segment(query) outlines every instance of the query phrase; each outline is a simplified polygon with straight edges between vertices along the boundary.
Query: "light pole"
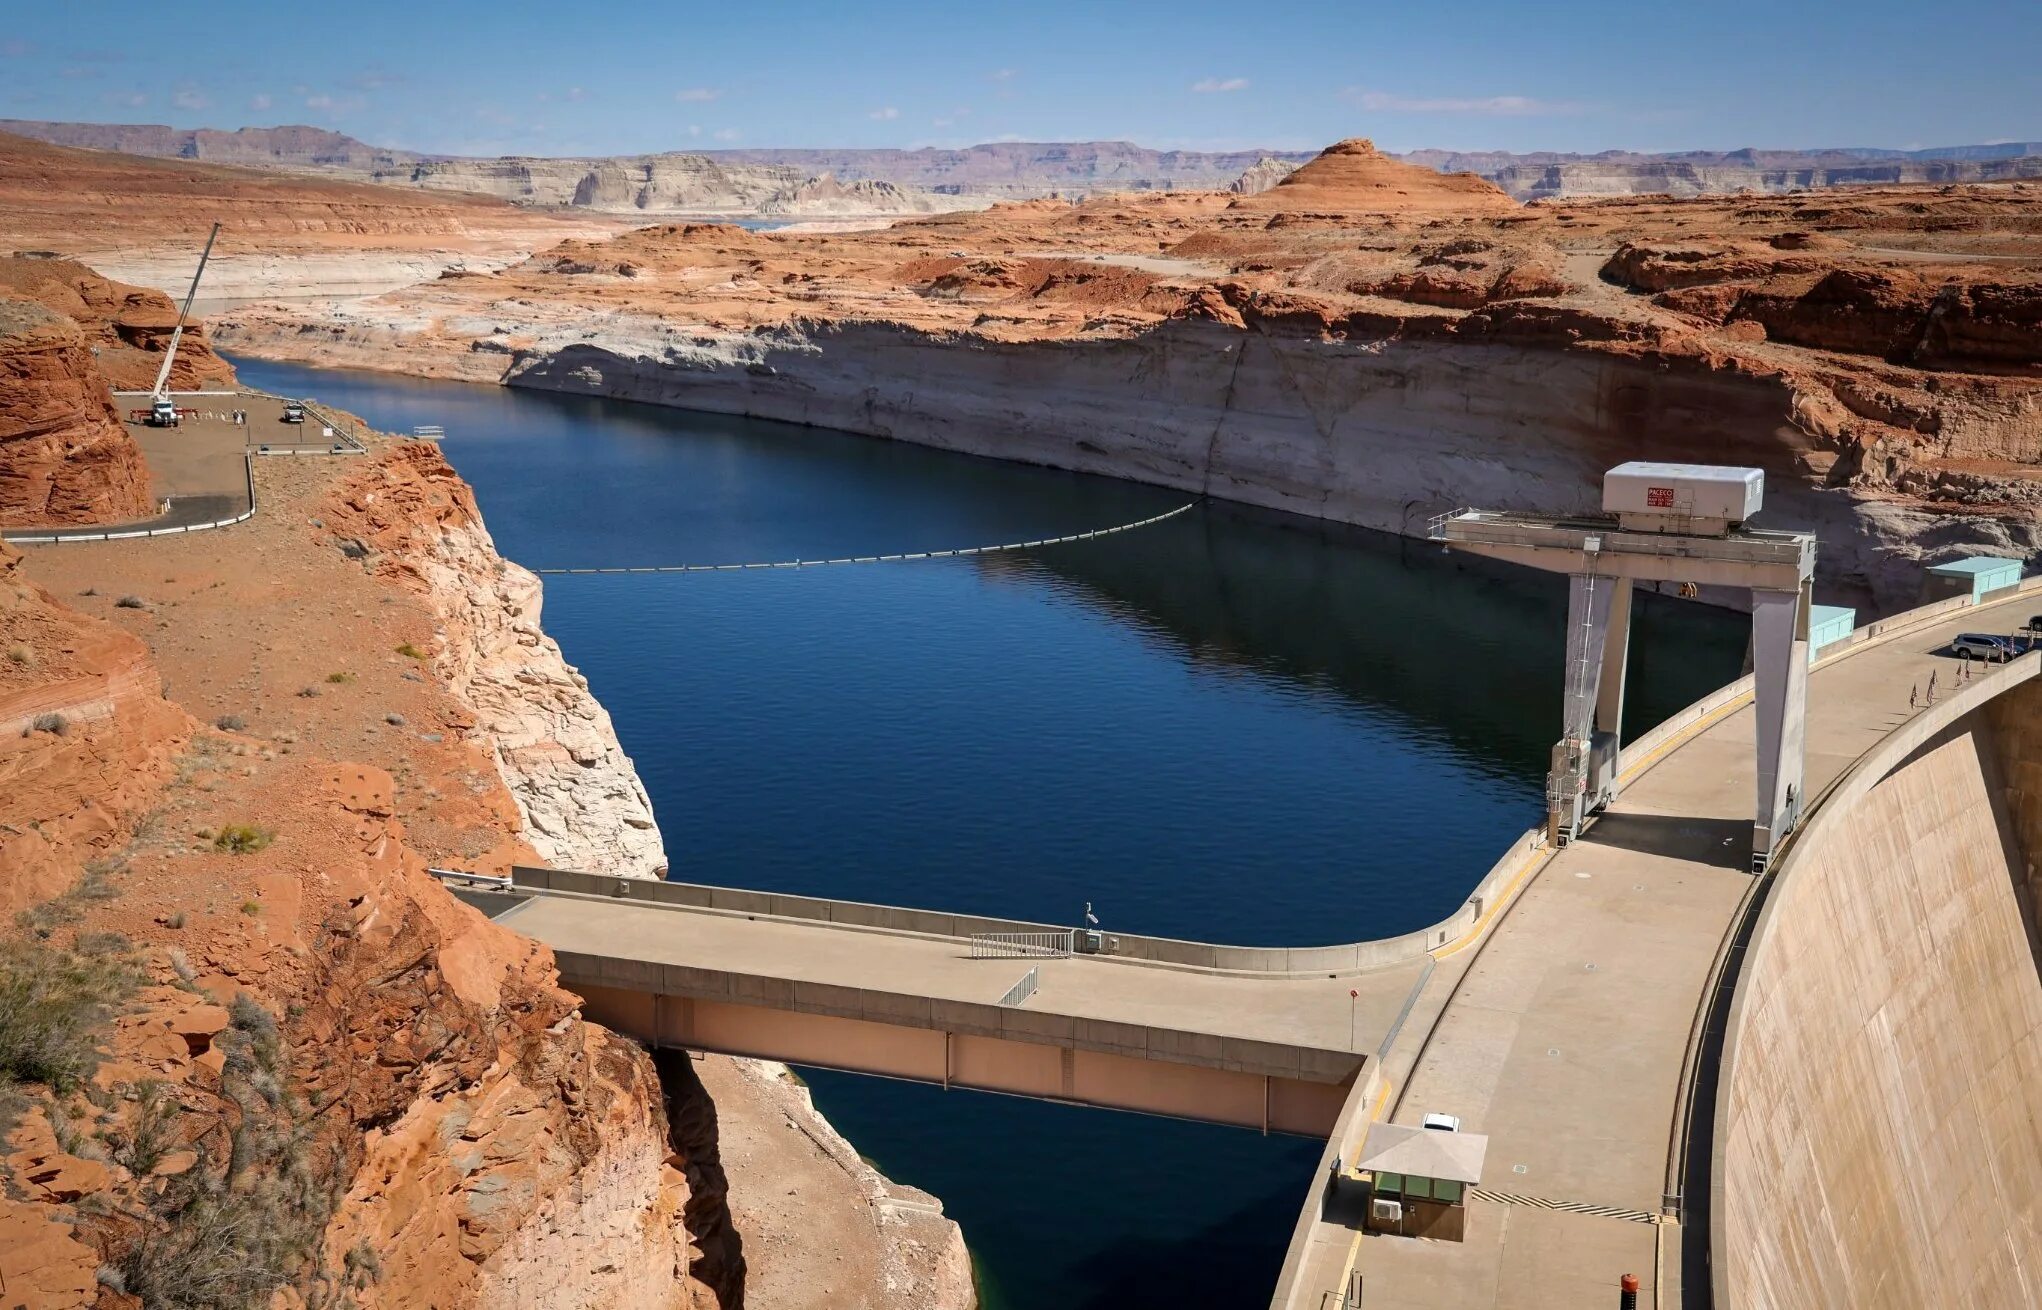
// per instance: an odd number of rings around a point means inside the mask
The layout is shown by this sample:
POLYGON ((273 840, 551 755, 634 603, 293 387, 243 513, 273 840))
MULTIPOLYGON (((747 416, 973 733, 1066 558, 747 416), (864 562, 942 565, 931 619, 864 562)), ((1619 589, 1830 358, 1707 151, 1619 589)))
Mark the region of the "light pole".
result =
POLYGON ((1350 988, 1350 1050, 1355 1050, 1357 1045, 1356 1034, 1356 1014, 1358 1003, 1358 989, 1350 988))

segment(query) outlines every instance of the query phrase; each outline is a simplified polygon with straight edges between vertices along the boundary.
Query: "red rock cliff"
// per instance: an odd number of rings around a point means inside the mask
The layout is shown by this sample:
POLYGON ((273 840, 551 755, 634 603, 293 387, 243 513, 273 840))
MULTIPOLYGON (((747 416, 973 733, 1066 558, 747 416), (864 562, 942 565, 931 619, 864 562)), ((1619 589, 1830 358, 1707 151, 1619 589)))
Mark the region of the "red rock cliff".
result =
POLYGON ((84 333, 70 320, 28 301, 0 298, 0 524, 9 527, 116 522, 148 517, 152 510, 148 478, 138 447, 120 423, 84 333))

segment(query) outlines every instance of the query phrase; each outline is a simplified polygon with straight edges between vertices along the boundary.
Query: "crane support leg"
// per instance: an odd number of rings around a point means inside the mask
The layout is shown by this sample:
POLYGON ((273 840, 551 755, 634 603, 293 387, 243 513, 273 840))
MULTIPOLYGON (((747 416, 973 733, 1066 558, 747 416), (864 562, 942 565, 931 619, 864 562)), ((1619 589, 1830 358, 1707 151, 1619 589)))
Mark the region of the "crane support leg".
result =
POLYGON ((1804 581, 1797 590, 1753 590, 1752 646, 1756 716, 1756 813, 1753 840, 1753 870, 1762 872, 1777 845, 1798 820, 1803 799, 1805 715, 1809 652, 1810 583, 1804 581))
POLYGON ((1570 576, 1570 585, 1563 702, 1563 736, 1553 749, 1547 784, 1548 836, 1557 846, 1572 840, 1588 817, 1615 797, 1616 732, 1613 725, 1621 713, 1623 669, 1627 647, 1630 581, 1585 573, 1570 576))

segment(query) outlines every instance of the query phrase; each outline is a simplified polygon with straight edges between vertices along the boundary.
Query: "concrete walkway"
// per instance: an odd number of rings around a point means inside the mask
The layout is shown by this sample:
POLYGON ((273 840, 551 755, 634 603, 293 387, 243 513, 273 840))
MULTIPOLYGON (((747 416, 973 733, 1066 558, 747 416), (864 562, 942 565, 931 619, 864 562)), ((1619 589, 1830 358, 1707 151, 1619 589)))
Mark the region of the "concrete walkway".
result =
MULTIPOLYGON (((1747 891, 1753 787, 1753 715, 1747 700, 1648 765, 1583 839, 1552 856, 1468 954, 1463 970, 1440 969, 1418 1005, 1419 1017, 1438 1012, 1430 1028, 1415 1020, 1387 1063, 1393 1078, 1404 1063, 1410 1071, 1381 1107, 1393 1122, 1414 1123, 1431 1110, 1458 1114, 1466 1130, 1491 1135, 1485 1170, 1463 1244, 1364 1236, 1335 1221, 1316 1224, 1290 1305, 1313 1308, 1355 1268, 1365 1277, 1365 1310, 1614 1304, 1621 1274, 1641 1276, 1644 1305, 1678 1305, 1679 1226, 1660 1218, 1690 1036, 1714 961, 1747 891)), ((1960 664, 1942 652, 1957 632, 2009 630, 2025 620, 2037 597, 2018 595, 1831 658, 1810 675, 1806 779, 1813 797, 1909 715, 1909 690, 1936 672, 1943 690, 1953 688, 1960 664)))

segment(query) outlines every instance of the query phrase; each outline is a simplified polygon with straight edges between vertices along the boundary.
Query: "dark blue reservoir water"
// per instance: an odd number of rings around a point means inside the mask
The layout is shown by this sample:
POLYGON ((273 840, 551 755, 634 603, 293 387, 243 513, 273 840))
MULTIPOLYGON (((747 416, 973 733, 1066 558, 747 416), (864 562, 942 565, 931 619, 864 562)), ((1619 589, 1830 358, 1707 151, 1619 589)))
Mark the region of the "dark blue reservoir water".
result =
MULTIPOLYGON (((765 572, 548 578, 544 623, 606 704, 651 793, 678 879, 1073 923, 1089 900, 1109 930, 1257 944, 1323 943, 1402 933, 1448 914, 1513 837, 1538 819, 1540 781, 1557 724, 1565 590, 1558 579, 1476 568, 1421 544, 1213 502, 1153 527, 1089 543, 957 560, 765 572)), ((795 427, 615 402, 238 361, 248 383, 341 406, 388 431, 437 422, 503 553, 530 567, 735 562, 908 552, 1060 535, 1147 517, 1184 502, 1163 489, 795 427)), ((940 1195, 972 1244, 990 1307, 1254 1304, 1267 1294, 1318 1147, 1230 1130, 812 1071, 816 1102, 883 1170, 940 1195)), ((1628 724, 1633 732, 1737 675, 1743 626, 1717 611, 1645 597, 1635 624, 1628 724)))

